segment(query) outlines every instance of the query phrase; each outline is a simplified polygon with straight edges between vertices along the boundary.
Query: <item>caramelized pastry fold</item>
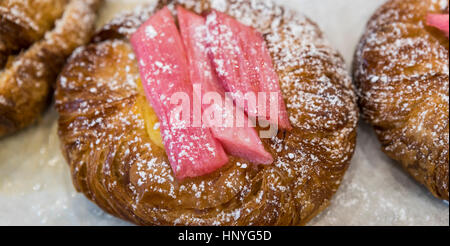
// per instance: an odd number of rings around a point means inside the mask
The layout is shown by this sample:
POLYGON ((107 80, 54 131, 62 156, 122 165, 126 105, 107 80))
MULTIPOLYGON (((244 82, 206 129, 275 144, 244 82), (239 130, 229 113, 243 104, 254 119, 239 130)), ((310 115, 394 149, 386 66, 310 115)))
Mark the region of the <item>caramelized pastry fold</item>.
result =
POLYGON ((0 32, 7 32, 1 34, 0 49, 0 55, 3 55, 0 73, 0 137, 17 131, 31 124, 37 120, 49 103, 50 93, 53 89, 56 78, 65 62, 66 58, 79 46, 88 42, 94 30, 97 10, 100 6, 102 0, 86 0, 56 1, 45 0, 25 1, 6 0, 0 3, 0 15, 2 19, 0 26, 0 32), (8 30, 11 21, 16 25, 12 31, 8 30), (22 50, 16 55, 10 55, 18 49, 22 50), (23 43, 15 41, 17 39, 24 41, 23 43), (26 36, 15 37, 22 34, 26 36))
POLYGON ((448 13, 449 5, 449 0, 390 0, 377 11, 371 19, 356 51, 353 69, 354 80, 358 88, 359 96, 359 101, 364 119, 373 126, 380 141, 384 152, 390 157, 400 163, 402 167, 418 181, 426 186, 434 196, 445 200, 449 200, 449 53, 449 41, 445 34, 438 29, 426 25, 427 14, 437 14, 448 13))

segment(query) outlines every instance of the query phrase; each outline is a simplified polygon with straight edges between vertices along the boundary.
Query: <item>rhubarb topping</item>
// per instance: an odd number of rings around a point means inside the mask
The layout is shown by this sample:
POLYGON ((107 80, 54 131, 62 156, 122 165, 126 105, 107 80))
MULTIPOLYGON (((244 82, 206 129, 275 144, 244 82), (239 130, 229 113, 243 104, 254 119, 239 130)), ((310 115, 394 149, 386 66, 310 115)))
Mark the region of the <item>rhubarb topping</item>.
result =
POLYGON ((262 35, 252 28, 244 25, 233 18, 223 13, 214 10, 207 16, 208 44, 212 63, 217 73, 218 78, 227 92, 231 92, 233 98, 238 106, 243 108, 250 117, 266 120, 273 124, 278 126, 283 129, 291 129, 286 108, 281 92, 278 76, 274 68, 270 54, 262 35), (249 93, 265 104, 251 102, 249 94, 249 93))
MULTIPOLYGON (((247 116, 231 102, 230 107, 223 105, 202 104, 202 114, 208 111, 214 107, 222 108, 222 116, 219 121, 219 125, 212 123, 210 125, 214 137, 218 139, 229 154, 246 159, 255 164, 269 164, 273 162, 272 155, 265 150, 256 130, 249 126, 249 121, 247 116), (237 125, 237 113, 242 115, 242 126, 237 125), (232 126, 225 126, 225 120, 232 119, 232 126)), ((198 99, 201 101, 201 95, 205 95, 208 93, 214 93, 220 97, 221 102, 225 102, 225 92, 217 78, 216 74, 211 65, 211 61, 208 56, 207 47, 207 31, 205 18, 178 6, 177 10, 180 29, 185 46, 188 59, 190 66, 190 77, 193 84, 198 84, 201 88, 201 94, 198 99)))
POLYGON ((439 29, 445 33, 448 38, 449 36, 449 14, 430 14, 428 15, 427 16, 427 25, 438 28, 439 29))
POLYGON ((196 127, 192 126, 192 113, 186 116, 174 117, 179 120, 174 122, 173 112, 180 106, 171 102, 172 96, 176 93, 182 92, 193 105, 193 91, 189 73, 189 66, 182 40, 169 9, 163 8, 142 25, 131 37, 131 43, 138 59, 141 78, 148 99, 160 121, 160 128, 164 146, 175 176, 179 179, 201 176, 213 172, 227 163, 228 158, 223 148, 208 128, 196 127))

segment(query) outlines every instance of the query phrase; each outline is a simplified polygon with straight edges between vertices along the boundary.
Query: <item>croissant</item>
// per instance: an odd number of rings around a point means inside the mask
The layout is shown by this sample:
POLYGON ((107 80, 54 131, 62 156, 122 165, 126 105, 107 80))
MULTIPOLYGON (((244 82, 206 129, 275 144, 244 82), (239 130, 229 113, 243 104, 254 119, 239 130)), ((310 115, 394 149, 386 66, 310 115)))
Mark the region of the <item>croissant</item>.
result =
POLYGON ((25 0, 7 0, 0 3, 0 137, 13 133, 35 122, 48 105, 50 97, 57 76, 65 62, 66 58, 79 46, 89 41, 94 29, 96 17, 96 12, 102 0, 90 0, 86 1, 80 0, 25 0))
POLYGON ((448 13, 449 5, 449 0, 390 0, 376 12, 368 23, 367 28, 356 51, 353 69, 354 80, 358 88, 359 98, 363 118, 373 126, 382 146, 383 151, 390 157, 400 163, 406 171, 419 182, 426 186, 434 196, 448 201, 449 195, 449 71, 449 42, 444 33, 433 27, 426 25, 426 14, 437 14, 448 13))
POLYGON ((346 71, 343 59, 327 42, 316 24, 305 17, 271 2, 240 0, 231 1, 181 0, 177 1, 160 1, 139 11, 115 19, 96 34, 92 42, 73 54, 66 65, 58 81, 55 99, 59 116, 58 131, 64 156, 69 163, 75 188, 107 212, 139 225, 303 225, 328 206, 331 198, 338 188, 354 152, 358 114, 355 96, 351 80, 346 71), (141 87, 137 61, 129 41, 130 35, 157 10, 167 5, 174 10, 176 3, 199 14, 212 9, 216 9, 250 25, 263 34, 271 53, 281 84, 281 88, 293 128, 289 131, 280 130, 274 138, 261 140, 275 161, 272 165, 255 166, 240 158, 229 156, 229 163, 213 173, 198 177, 181 180, 176 179, 170 167, 168 158, 154 130, 158 120, 148 103, 141 87))

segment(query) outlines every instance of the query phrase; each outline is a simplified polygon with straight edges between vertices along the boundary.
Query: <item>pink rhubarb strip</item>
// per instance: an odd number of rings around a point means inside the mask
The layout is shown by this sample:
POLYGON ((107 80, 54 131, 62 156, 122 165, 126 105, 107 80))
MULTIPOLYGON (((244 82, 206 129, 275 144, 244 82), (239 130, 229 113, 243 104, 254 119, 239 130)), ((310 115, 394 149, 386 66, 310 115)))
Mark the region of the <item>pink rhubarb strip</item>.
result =
POLYGON ((267 120, 283 129, 292 129, 288 117, 288 115, 281 91, 278 76, 274 68, 271 56, 262 35, 252 28, 244 25, 233 18, 223 13, 213 10, 207 17, 208 39, 208 43, 213 64, 218 76, 226 91, 231 92, 238 106, 243 107, 250 117, 254 118, 258 117, 267 120), (256 107, 245 97, 246 93, 252 93, 257 97, 261 92, 266 96, 265 103, 265 107, 257 104, 256 107), (278 117, 274 118, 270 116, 270 109, 274 104, 270 103, 271 93, 275 96, 274 100, 277 104, 275 108, 278 117))
MULTIPOLYGON (((187 10, 179 6, 177 9, 180 29, 185 46, 190 66, 190 76, 192 83, 196 83, 200 84, 202 89, 201 94, 205 95, 212 92, 219 96, 221 101, 225 103, 225 92, 217 79, 207 52, 207 31, 205 18, 187 10)), ((222 144, 225 149, 232 155, 246 159, 255 164, 269 164, 273 162, 272 155, 265 150, 256 130, 248 125, 249 121, 245 114, 234 106, 229 107, 214 105, 203 104, 203 113, 212 107, 217 106, 222 108, 222 114, 223 118, 219 121, 223 123, 223 119, 233 118, 233 126, 211 126, 212 133, 222 144), (237 122, 236 112, 243 114, 243 126, 237 126, 237 122)), ((197 99, 201 102, 201 97, 197 99)))
POLYGON ((213 136, 209 128, 192 127, 192 113, 187 117, 190 122, 181 121, 177 122, 171 120, 171 114, 179 105, 171 104, 170 99, 176 93, 181 92, 188 96, 191 106, 193 101, 193 93, 192 84, 189 78, 189 67, 183 43, 172 16, 168 8, 163 8, 142 25, 131 37, 131 43, 138 59, 141 77, 147 97, 159 118, 163 141, 172 169, 178 179, 201 176, 217 170, 228 162, 228 158, 222 146, 213 136))
POLYGON ((449 36, 449 14, 429 14, 427 17, 427 25, 435 27, 439 29, 445 33, 448 38, 449 36))

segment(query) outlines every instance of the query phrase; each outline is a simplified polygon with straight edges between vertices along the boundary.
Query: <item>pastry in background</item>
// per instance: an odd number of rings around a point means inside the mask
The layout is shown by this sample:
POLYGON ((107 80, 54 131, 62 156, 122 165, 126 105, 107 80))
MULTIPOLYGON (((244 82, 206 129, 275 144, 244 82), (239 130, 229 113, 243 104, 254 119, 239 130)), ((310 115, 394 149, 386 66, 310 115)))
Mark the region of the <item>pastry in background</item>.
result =
MULTIPOLYGON (((45 33, 53 28, 55 21, 61 17, 69 0, 40 0, 36 1, 18 0, 2 0, 0 3, 0 59, 5 62, 8 56, 18 52, 22 49, 26 48, 43 37, 45 33)), ((0 65, 5 63, 0 62, 0 65)))
POLYGON ((36 121, 49 104, 55 81, 67 57, 79 46, 89 41, 94 30, 96 18, 96 13, 103 0, 3 0, 0 3, 0 137, 11 134, 30 125, 36 121))
POLYGON ((438 198, 448 201, 449 197, 449 43, 448 35, 449 27, 449 0, 391 0, 378 9, 369 22, 356 52, 353 70, 354 80, 358 88, 359 96, 359 103, 361 107, 363 118, 373 126, 382 146, 383 151, 390 157, 399 162, 407 172, 411 174, 417 181, 423 184, 438 198))

